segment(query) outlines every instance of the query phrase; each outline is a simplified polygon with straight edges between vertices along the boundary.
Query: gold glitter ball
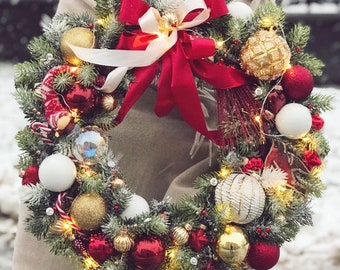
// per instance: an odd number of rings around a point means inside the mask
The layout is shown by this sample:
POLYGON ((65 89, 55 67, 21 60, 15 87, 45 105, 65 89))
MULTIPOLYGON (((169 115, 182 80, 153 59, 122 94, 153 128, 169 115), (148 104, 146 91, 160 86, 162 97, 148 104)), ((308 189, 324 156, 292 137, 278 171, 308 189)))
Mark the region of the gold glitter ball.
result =
POLYGON ((66 61, 73 65, 77 66, 81 64, 83 62, 78 58, 77 58, 72 50, 69 46, 68 44, 69 44, 80 47, 87 48, 93 48, 95 39, 93 33, 90 29, 82 27, 76 27, 67 31, 62 35, 60 43, 60 47, 62 55, 65 61, 66 61))
POLYGON ((289 67, 291 55, 289 47, 285 39, 277 34, 274 30, 260 30, 249 38, 244 46, 241 50, 240 56, 241 66, 246 72, 246 73, 255 77, 261 80, 265 80, 267 81, 276 79, 283 74, 284 71, 289 67))
POLYGON ((106 207, 104 199, 100 195, 96 194, 89 193, 85 193, 76 197, 71 206, 70 213, 73 220, 78 227, 83 230, 92 230, 96 229, 100 226, 102 221, 106 214, 106 207))

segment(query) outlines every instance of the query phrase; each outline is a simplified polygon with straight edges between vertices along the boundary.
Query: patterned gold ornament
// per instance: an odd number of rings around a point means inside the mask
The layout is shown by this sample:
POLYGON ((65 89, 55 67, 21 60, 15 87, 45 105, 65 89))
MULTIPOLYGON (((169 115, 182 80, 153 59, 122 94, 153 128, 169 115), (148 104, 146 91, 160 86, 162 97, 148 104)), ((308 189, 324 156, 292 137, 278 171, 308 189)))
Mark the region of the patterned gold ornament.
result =
POLYGON ((125 228, 121 230, 114 239, 113 243, 116 250, 123 253, 127 252, 131 249, 134 244, 134 243, 133 239, 129 236, 128 232, 129 231, 125 228))
POLYGON ((254 177, 246 174, 242 174, 233 173, 226 178, 220 181, 215 190, 215 200, 217 207, 222 206, 227 208, 228 217, 226 217, 226 221, 230 222, 234 222, 240 224, 246 224, 250 222, 259 217, 263 213, 265 202, 265 194, 263 189, 261 185, 258 180, 254 177))
POLYGON ((101 100, 101 104, 102 108, 106 111, 112 111, 117 107, 117 103, 114 97, 110 94, 104 94, 101 100))
POLYGON ((78 227, 83 230, 92 230, 97 229, 100 225, 103 219, 106 214, 106 207, 104 199, 100 195, 96 194, 85 193, 78 196, 75 199, 72 203, 70 211, 70 214, 73 220, 78 227))
POLYGON ((69 46, 68 43, 72 45, 87 48, 93 48, 94 46, 95 38, 93 33, 90 29, 82 27, 76 27, 67 31, 62 35, 60 43, 60 47, 62 55, 65 61, 69 62, 70 64, 78 66, 83 62, 80 59, 76 57, 72 50, 69 46))
POLYGON ((191 225, 187 224, 183 227, 179 226, 174 227, 173 231, 172 229, 172 234, 173 240, 176 245, 182 245, 186 244, 189 238, 189 232, 192 228, 191 225))
POLYGON ((249 243, 248 238, 244 231, 240 227, 233 225, 227 225, 223 234, 218 237, 216 245, 216 252, 221 259, 226 263, 231 265, 234 264, 239 264, 243 262, 247 254, 249 247, 249 243))
POLYGON ((125 180, 118 177, 114 177, 111 181, 110 183, 111 183, 112 188, 118 188, 123 186, 127 183, 126 182, 125 180))
POLYGON ((260 30, 250 37, 242 49, 240 55, 241 67, 245 70, 247 74, 254 76, 261 80, 273 80, 279 77, 289 67, 291 54, 289 47, 285 39, 277 34, 275 30, 260 30))

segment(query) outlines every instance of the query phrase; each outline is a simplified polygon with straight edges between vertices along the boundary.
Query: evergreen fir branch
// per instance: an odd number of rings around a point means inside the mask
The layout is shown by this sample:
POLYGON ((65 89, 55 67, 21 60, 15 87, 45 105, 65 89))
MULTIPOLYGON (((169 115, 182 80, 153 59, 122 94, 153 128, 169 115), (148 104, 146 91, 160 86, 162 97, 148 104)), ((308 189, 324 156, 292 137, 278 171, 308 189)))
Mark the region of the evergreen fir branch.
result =
POLYGON ((53 61, 53 66, 58 65, 62 63, 62 59, 59 57, 60 53, 59 52, 47 39, 42 36, 38 37, 36 37, 32 39, 29 43, 27 47, 29 49, 30 53, 35 60, 40 64, 49 64, 50 61, 53 61), (49 54, 52 59, 49 59, 49 54))
POLYGON ((303 102, 303 105, 308 106, 308 105, 312 105, 312 112, 315 113, 320 113, 333 110, 335 108, 333 107, 334 101, 334 96, 326 95, 319 93, 312 93, 308 98, 307 100, 303 102))
POLYGON ((100 268, 102 270, 126 270, 126 266, 124 262, 125 261, 119 260, 114 261, 112 260, 108 260, 104 262, 100 268))
POLYGON ((301 49, 305 48, 308 43, 308 42, 310 35, 310 27, 308 26, 304 26, 301 24, 297 24, 287 33, 286 38, 287 42, 292 50, 292 53, 296 52, 296 48, 301 49))
POLYGON ((25 128, 17 133, 15 137, 18 147, 23 151, 32 156, 37 156, 38 159, 46 157, 46 153, 50 153, 51 149, 44 144, 40 138, 36 135, 26 126, 25 128))
POLYGON ((116 19, 115 14, 110 14, 110 15, 106 17, 102 17, 102 22, 100 25, 96 25, 96 35, 99 49, 100 48, 115 48, 124 29, 122 23, 121 23, 116 19))
POLYGON ((133 219, 133 224, 138 224, 137 226, 133 226, 130 230, 135 236, 149 235, 165 236, 168 232, 168 225, 166 220, 161 216, 157 215, 151 216, 148 214, 142 214, 133 219))
POLYGON ((25 170, 29 165, 33 164, 37 161, 33 160, 32 156, 31 156, 27 154, 20 154, 19 157, 19 159, 17 163, 14 167, 19 170, 25 170))
POLYGON ((26 118, 31 121, 35 121, 36 120, 40 122, 45 122, 44 115, 40 112, 44 112, 44 109, 40 99, 39 99, 35 93, 35 92, 30 90, 25 87, 26 86, 22 87, 17 86, 13 95, 19 106, 19 107, 23 112, 24 113, 26 118))
POLYGON ((295 65, 301 65, 308 69, 314 77, 315 76, 321 76, 323 72, 322 73, 322 68, 325 66, 323 62, 315 57, 307 53, 301 52, 299 53, 293 54, 291 58, 291 63, 295 65))
POLYGON ((313 196, 317 198, 321 198, 322 195, 326 188, 326 185, 322 182, 320 178, 316 176, 311 176, 307 178, 309 179, 304 178, 299 175, 296 176, 297 182, 298 182, 303 186, 306 191, 306 195, 310 197, 313 196))
POLYGON ((115 215, 110 214, 105 217, 105 218, 102 225, 101 224, 101 228, 104 234, 111 238, 113 238, 116 236, 123 226, 124 225, 122 220, 117 216, 115 215))
POLYGON ((45 213, 46 208, 49 207, 49 201, 51 196, 48 190, 40 184, 39 183, 35 185, 25 185, 21 187, 21 189, 24 195, 24 201, 29 208, 34 208, 41 207, 43 213, 45 213))
POLYGON ((295 224, 298 226, 312 226, 313 224, 312 216, 313 214, 310 208, 309 203, 311 202, 300 199, 302 200, 296 199, 295 198, 287 210, 286 213, 286 218, 288 223, 291 224, 295 224))
POLYGON ((54 76, 53 84, 53 88, 56 92, 61 93, 63 93, 67 91, 75 82, 75 77, 71 74, 66 72, 62 72, 54 76))
POLYGON ((91 118, 90 116, 88 119, 87 124, 90 124, 95 125, 99 127, 105 131, 111 130, 114 126, 114 119, 116 118, 117 114, 116 110, 109 112, 99 112, 95 114, 96 115, 91 118))
POLYGON ((170 256, 171 258, 168 263, 167 265, 166 263, 165 269, 169 269, 188 270, 198 270, 197 265, 193 265, 191 262, 191 258, 197 258, 198 260, 198 265, 202 265, 203 264, 198 257, 196 253, 191 250, 190 248, 183 246, 179 247, 175 247, 171 249, 172 255, 170 256))
POLYGON ((246 25, 246 21, 241 19, 235 18, 231 18, 228 22, 226 29, 223 29, 224 33, 226 33, 226 38, 230 38, 233 42, 234 43, 235 41, 243 43, 246 41, 246 37, 248 33, 248 31, 246 25))
POLYGON ((54 220, 54 217, 49 216, 44 213, 39 215, 35 213, 34 215, 30 215, 25 221, 26 226, 25 230, 30 232, 39 240, 46 238, 47 234, 49 231, 50 227, 54 220))
POLYGON ((120 9, 120 1, 112 0, 95 0, 96 4, 95 8, 96 16, 99 18, 104 18, 108 16, 113 13, 118 13, 120 9))
POLYGON ((95 66, 92 64, 84 63, 86 64, 81 65, 78 73, 77 74, 77 79, 81 85, 85 86, 83 87, 88 87, 92 86, 95 81, 96 77, 98 76, 98 72, 95 70, 95 66))
POLYGON ((41 66, 39 63, 32 61, 24 61, 26 62, 17 63, 15 66, 15 75, 14 79, 16 88, 17 87, 22 87, 28 89, 34 89, 36 83, 42 81, 43 77, 43 71, 41 66))
POLYGON ((50 252, 55 255, 60 255, 68 257, 73 255, 74 252, 72 251, 71 247, 72 245, 70 239, 69 239, 65 237, 60 237, 60 235, 55 234, 51 233, 47 233, 46 238, 44 239, 47 244, 48 244, 50 248, 50 252))
POLYGON ((93 176, 91 177, 87 177, 86 174, 80 174, 78 173, 76 178, 80 180, 80 184, 79 187, 80 193, 90 193, 99 194, 103 192, 107 186, 107 184, 100 179, 100 175, 93 176))

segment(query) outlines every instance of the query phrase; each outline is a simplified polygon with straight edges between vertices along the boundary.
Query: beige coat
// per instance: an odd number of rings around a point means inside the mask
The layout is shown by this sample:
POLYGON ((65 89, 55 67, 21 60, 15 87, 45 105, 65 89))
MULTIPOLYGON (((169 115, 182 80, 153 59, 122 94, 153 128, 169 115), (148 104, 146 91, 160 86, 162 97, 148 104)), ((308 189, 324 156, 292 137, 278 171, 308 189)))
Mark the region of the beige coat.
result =
MULTIPOLYGON (((176 200, 185 194, 193 194, 192 183, 196 177, 203 173, 215 169, 209 165, 209 144, 207 140, 203 143, 198 152, 192 159, 189 153, 195 137, 195 132, 181 118, 176 110, 166 117, 158 118, 153 112, 156 96, 155 90, 149 89, 130 111, 124 121, 110 132, 110 147, 117 156, 121 156, 119 165, 129 184, 136 193, 142 196, 147 200, 154 198, 159 200, 168 195, 176 200)), ((49 253, 48 247, 43 242, 39 242, 28 233, 24 231, 24 220, 27 212, 23 204, 20 210, 19 225, 15 245, 13 264, 13 270, 67 270, 72 268, 65 258, 53 256, 49 253)), ((84 11, 93 12, 94 0, 61 0, 57 12, 79 12, 84 11)), ((261 0, 252 2, 255 8, 261 0)))

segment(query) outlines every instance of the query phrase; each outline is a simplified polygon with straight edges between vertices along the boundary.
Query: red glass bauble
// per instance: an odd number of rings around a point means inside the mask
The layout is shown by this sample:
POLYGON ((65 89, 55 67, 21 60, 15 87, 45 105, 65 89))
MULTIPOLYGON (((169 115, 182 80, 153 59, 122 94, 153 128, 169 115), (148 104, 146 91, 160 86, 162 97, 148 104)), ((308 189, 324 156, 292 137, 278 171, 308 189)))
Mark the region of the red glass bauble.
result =
POLYGON ((108 239, 105 235, 99 233, 97 234, 93 234, 90 238, 89 244, 88 247, 88 252, 91 257, 95 260, 100 263, 102 263, 111 257, 115 252, 112 240, 108 239))
POLYGON ((283 88, 283 92, 286 96, 288 98, 299 101, 305 99, 309 96, 313 89, 314 85, 314 81, 313 76, 309 70, 302 66, 296 65, 286 70, 282 78, 281 84, 283 88))
POLYGON ((250 244, 250 246, 246 259, 247 263, 253 268, 257 270, 266 270, 270 269, 277 264, 278 261, 280 256, 280 249, 279 245, 266 243, 264 242, 256 242, 258 243, 254 243, 250 244))
POLYGON ((165 258, 165 249, 164 245, 160 239, 156 237, 152 236, 148 236, 140 239, 136 241, 131 251, 131 258, 136 268, 142 270, 154 270, 158 268, 163 262, 165 258))
POLYGON ((78 113, 86 115, 91 113, 95 107, 97 99, 96 90, 92 89, 93 88, 84 87, 77 83, 75 83, 63 96, 65 105, 73 111, 75 111, 78 113))
POLYGON ((209 244, 209 240, 205 234, 205 230, 201 228, 198 229, 191 232, 189 237, 188 242, 191 248, 196 252, 201 252, 202 249, 209 244))
POLYGON ((39 182, 39 175, 38 177, 39 166, 35 165, 30 165, 25 171, 22 177, 22 185, 26 185, 30 184, 34 185, 39 182))

